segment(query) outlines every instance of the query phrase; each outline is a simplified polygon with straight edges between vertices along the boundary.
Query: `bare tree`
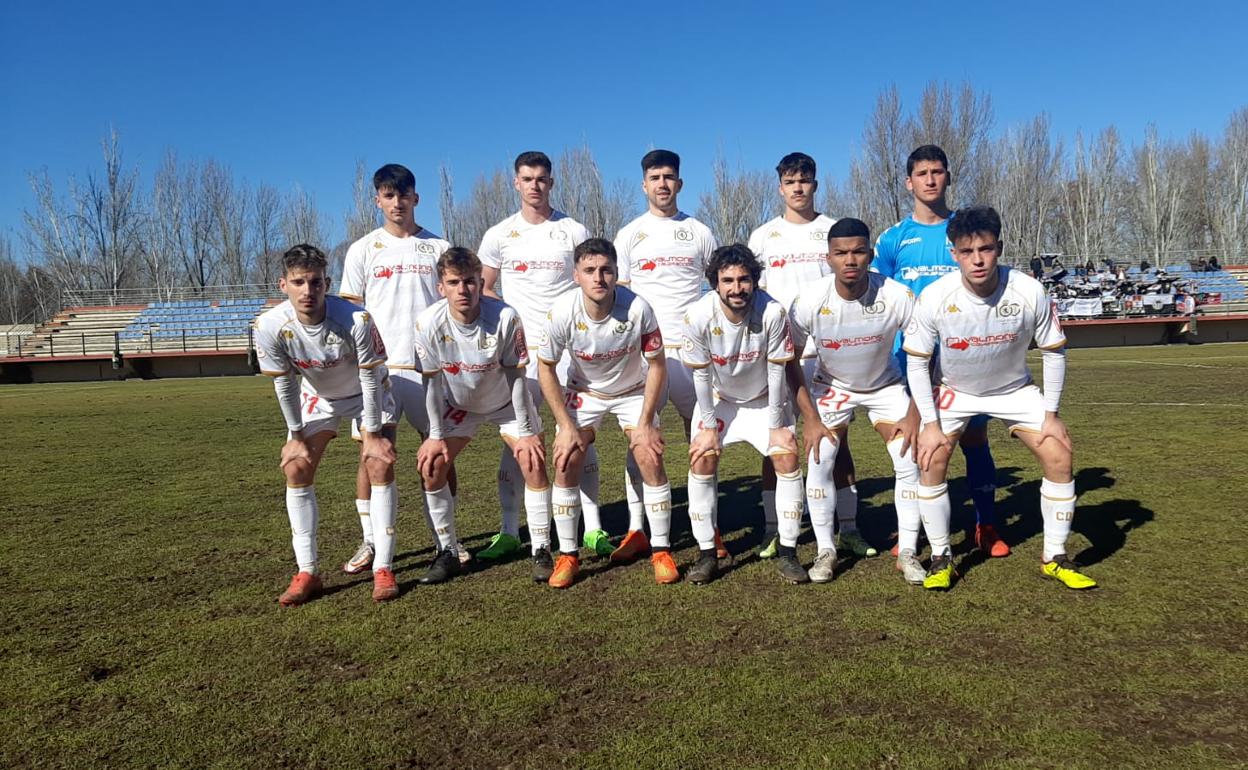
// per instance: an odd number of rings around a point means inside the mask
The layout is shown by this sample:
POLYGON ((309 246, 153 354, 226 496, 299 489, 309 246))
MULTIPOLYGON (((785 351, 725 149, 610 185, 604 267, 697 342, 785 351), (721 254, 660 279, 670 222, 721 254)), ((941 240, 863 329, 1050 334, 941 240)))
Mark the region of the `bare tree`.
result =
POLYGON ((861 156, 851 163, 851 186, 861 218, 875 226, 897 222, 909 208, 909 199, 903 183, 905 158, 911 149, 913 131, 909 129, 903 113, 901 100, 896 84, 891 84, 878 95, 874 109, 863 130, 861 156))
POLYGON ((502 168, 498 168, 488 177, 481 175, 475 182, 467 200, 459 203, 455 203, 451 172, 444 165, 440 170, 441 187, 440 198, 440 209, 446 238, 453 244, 476 249, 487 229, 513 213, 516 206, 515 192, 512 184, 512 175, 502 168))
POLYGON ((148 222, 148 245, 143 254, 147 282, 160 292, 167 295, 178 283, 177 266, 185 264, 184 256, 186 252, 187 223, 185 179, 180 171, 176 154, 170 149, 158 168, 153 179, 150 216, 148 222))
POLYGON ((14 257, 12 242, 8 235, 1 235, 0 240, 0 324, 9 324, 20 323, 25 315, 27 303, 24 294, 24 276, 14 257))
POLYGON ((1087 259, 1095 259, 1116 250, 1120 240, 1121 199, 1126 181, 1123 174, 1120 142, 1116 129, 1111 126, 1101 132, 1089 147, 1085 144, 1082 134, 1076 134, 1073 155, 1073 166, 1062 188, 1061 214, 1067 235, 1067 250, 1087 259))
POLYGON ((260 184, 251 199, 253 233, 252 244, 256 254, 253 279, 266 285, 273 285, 278 277, 276 266, 281 250, 281 239, 282 199, 277 190, 267 184, 260 184))
POLYGON ((985 188, 984 177, 989 165, 990 133, 994 121, 991 96, 977 92, 970 84, 964 83, 956 92, 950 84, 933 81, 928 83, 921 97, 917 111, 907 125, 909 140, 906 152, 920 145, 933 144, 940 146, 949 158, 953 181, 949 197, 949 204, 954 207, 991 200, 990 191, 985 188))
POLYGON ((1152 264, 1161 266, 1166 256, 1181 240, 1185 224, 1180 217, 1184 197, 1187 193, 1186 180, 1176 167, 1182 162, 1182 150, 1171 144, 1164 144, 1159 140, 1155 126, 1150 125, 1146 131, 1145 142, 1132 152, 1135 198, 1131 211, 1138 249, 1152 256, 1152 264))
POLYGON ((1051 137, 1048 115, 1041 114, 1024 125, 1009 129, 998 143, 995 179, 986 176, 981 178, 981 184, 995 188, 994 203, 1002 215, 1003 234, 1006 245, 1005 253, 1013 262, 1024 261, 1046 250, 1045 245, 1056 241, 1051 225, 1061 192, 1058 182, 1061 169, 1061 142, 1051 137))
POLYGON ((774 216, 776 204, 772 179, 766 172, 738 170, 734 172, 730 169, 726 160, 721 153, 716 156, 712 169, 712 188, 701 195, 696 217, 708 226, 721 244, 746 243, 753 229, 774 216))
POLYGON ((1223 252, 1225 263, 1243 262, 1248 253, 1248 106, 1238 110, 1232 115, 1214 152, 1215 172, 1211 181, 1212 199, 1210 207, 1210 229, 1214 245, 1223 252))
POLYGON ((372 176, 368 173, 363 160, 357 160, 352 188, 352 203, 345 216, 347 243, 353 243, 382 225, 381 213, 376 204, 376 194, 372 185, 372 176))
POLYGON ((587 144, 578 147, 566 149, 556 163, 556 182, 552 196, 552 205, 585 225, 591 234, 609 238, 613 237, 630 218, 634 210, 630 203, 631 189, 624 180, 616 180, 609 188, 603 184, 601 173, 587 144))
POLYGON ((249 194, 246 188, 236 184, 228 168, 210 160, 203 166, 202 179, 203 202, 210 216, 211 226, 211 241, 219 267, 217 273, 220 281, 228 285, 245 284, 249 272, 250 250, 249 194))
POLYGON ((281 217, 281 229, 288 247, 302 243, 307 243, 324 248, 325 235, 321 225, 319 212, 316 207, 313 197, 297 185, 285 202, 281 217))

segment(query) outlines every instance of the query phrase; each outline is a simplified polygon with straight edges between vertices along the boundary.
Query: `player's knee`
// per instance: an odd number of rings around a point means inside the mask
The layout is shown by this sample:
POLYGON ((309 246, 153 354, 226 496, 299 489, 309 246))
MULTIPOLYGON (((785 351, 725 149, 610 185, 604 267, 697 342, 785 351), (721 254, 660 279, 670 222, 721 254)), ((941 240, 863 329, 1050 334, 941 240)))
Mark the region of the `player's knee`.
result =
POLYGON ((798 470, 798 463, 797 456, 791 449, 787 452, 772 455, 771 458, 774 468, 776 474, 790 475, 794 473, 798 470))
POLYGON ((718 456, 712 455, 710 456, 703 456, 691 464, 691 471, 696 474, 701 475, 713 475, 717 472, 718 456))
POLYGON ((300 458, 287 463, 283 466, 283 470, 288 486, 306 486, 313 483, 315 471, 313 464, 307 459, 300 458))
POLYGON ((394 464, 393 460, 386 460, 370 457, 365 460, 365 465, 369 479, 374 484, 382 484, 389 483, 394 477, 394 464))
POLYGON ((917 483, 919 479, 919 469, 916 463, 908 451, 903 454, 901 448, 904 442, 901 437, 897 437, 888 443, 888 450, 892 462, 896 480, 905 483, 917 483))

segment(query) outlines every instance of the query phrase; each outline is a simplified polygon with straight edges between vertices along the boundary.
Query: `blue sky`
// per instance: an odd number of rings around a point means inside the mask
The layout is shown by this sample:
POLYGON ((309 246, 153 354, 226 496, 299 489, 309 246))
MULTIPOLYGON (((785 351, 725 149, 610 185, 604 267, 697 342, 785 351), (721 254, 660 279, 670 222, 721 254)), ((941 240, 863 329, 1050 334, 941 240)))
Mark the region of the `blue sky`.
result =
POLYGON ((462 192, 473 178, 529 148, 553 154, 587 140, 607 177, 638 178, 637 160, 651 145, 674 149, 684 157, 684 208, 693 209, 717 149, 747 168, 770 168, 786 152, 800 149, 817 157, 821 172, 844 173, 878 92, 893 82, 911 104, 930 79, 969 83, 993 96, 998 129, 1047 111, 1061 136, 1115 124, 1130 143, 1154 122, 1163 137, 1220 133, 1231 111, 1248 104, 1241 52, 1248 11, 1237 3, 945 3, 937 12, 931 3, 651 3, 606 4, 489 2, 370 4, 355 12, 329 2, 102 3, 13 0, 0 9, 0 228, 17 239, 22 210, 34 207, 26 174, 46 167, 57 184, 99 168, 99 141, 112 125, 120 132, 127 161, 141 170, 145 182, 170 147, 184 160, 213 158, 231 167, 236 178, 310 190, 340 236, 355 162, 361 158, 370 169, 394 160, 414 169, 424 201, 417 218, 436 227, 437 167, 448 163, 462 192))

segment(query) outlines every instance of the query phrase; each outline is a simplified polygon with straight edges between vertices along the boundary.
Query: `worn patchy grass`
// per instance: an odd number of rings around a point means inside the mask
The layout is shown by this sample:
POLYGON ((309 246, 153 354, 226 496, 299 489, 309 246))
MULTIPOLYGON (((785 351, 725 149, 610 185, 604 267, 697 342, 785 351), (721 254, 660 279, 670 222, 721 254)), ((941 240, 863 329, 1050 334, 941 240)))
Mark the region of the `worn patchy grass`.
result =
MULTIPOLYGON (((327 573, 330 595, 297 610, 281 610, 274 602, 293 570, 277 455, 283 433, 268 380, 254 378, 0 387, 0 411, 9 427, 0 465, 0 765, 8 767, 684 766, 975 767, 1232 767, 1248 763, 1248 623, 1243 519, 1248 419, 1248 345, 1072 351, 1064 413, 1076 437, 1080 501, 1071 548, 1102 587, 1079 594, 1039 578, 1038 471, 1022 447, 992 427, 1011 558, 984 562, 955 535, 962 579, 951 593, 934 596, 903 584, 886 557, 852 563, 828 586, 788 586, 751 553, 757 542, 757 459, 740 447, 725 455, 721 521, 738 565, 712 586, 655 586, 645 565, 610 570, 593 561, 577 586, 560 594, 529 582, 526 559, 482 569, 441 587, 414 584, 432 556, 416 496, 413 433, 403 429, 399 577, 406 594, 383 607, 369 601, 370 579, 327 573)), ((341 440, 332 447, 319 477, 322 563, 333 566, 359 540, 353 501, 354 451, 341 440)), ((460 462, 461 535, 472 549, 482 546, 497 526, 493 480, 498 446, 484 434, 460 462)), ((893 527, 887 457, 863 419, 852 427, 866 535, 887 548, 893 527)), ((603 431, 605 519, 616 535, 624 529, 619 436, 603 431)), ((695 552, 683 512, 684 444, 668 430, 678 561, 687 566, 695 552)), ((965 528, 973 518, 961 484, 953 483, 956 521, 965 528)))

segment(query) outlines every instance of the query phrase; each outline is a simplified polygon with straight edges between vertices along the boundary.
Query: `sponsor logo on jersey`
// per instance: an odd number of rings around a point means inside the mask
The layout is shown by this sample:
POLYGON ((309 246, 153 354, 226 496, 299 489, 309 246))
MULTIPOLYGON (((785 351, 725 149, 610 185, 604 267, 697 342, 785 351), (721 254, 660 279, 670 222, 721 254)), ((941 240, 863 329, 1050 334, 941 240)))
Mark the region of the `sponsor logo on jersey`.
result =
POLYGON ((822 306, 819 311, 819 314, 823 316, 832 315, 832 310, 826 306, 822 306))
POLYGON ((519 361, 527 361, 527 344, 525 334, 523 327, 519 327, 516 329, 514 350, 519 361))
POLYGON ((317 359, 300 359, 296 358, 291 360, 296 366, 302 369, 328 369, 336 367, 341 363, 343 359, 336 359, 325 361, 317 359))
POLYGON ((584 332, 588 331, 588 327, 585 323, 581 321, 577 321, 575 324, 575 328, 577 331, 584 332))
POLYGON ((782 268, 786 263, 786 259, 782 258, 770 260, 770 267, 777 268, 782 268))
POLYGON ((1014 317, 1020 315, 1022 311, 1021 304, 1010 302, 1004 302, 997 305, 995 312, 999 317, 1004 318, 1014 317))
POLYGON ((566 262, 562 260, 540 260, 531 259, 527 260, 514 260, 510 265, 510 269, 516 272, 523 273, 532 270, 536 271, 540 270, 563 271, 567 266, 566 262))
POLYGON ((769 238, 778 238, 783 237, 779 230, 771 230, 767 237, 769 238))
POLYGON ((922 242, 922 238, 917 236, 911 238, 905 239, 900 242, 899 247, 904 247, 908 245, 917 244, 922 242))
POLYGON ((434 270, 433 265, 427 264, 397 264, 393 265, 380 265, 373 268, 373 278, 389 279, 395 275, 404 274, 432 275, 434 270))
POLYGON ((386 357, 386 349, 383 340, 377 327, 375 325, 370 327, 373 351, 377 356, 386 357))
POLYGON ((945 345, 952 349, 962 351, 972 347, 984 347, 1012 343, 1018 339, 1018 333, 1011 332, 992 335, 964 337, 950 337, 945 339, 945 345))
POLYGON ((736 363, 751 363, 759 359, 760 355, 760 351, 755 350, 753 351, 745 351, 725 356, 720 356, 712 353, 711 357, 712 361, 719 366, 724 366, 736 363))
POLYGON ((693 241, 694 237, 693 231, 687 228, 681 227, 674 232, 674 239, 680 242, 689 242, 693 241))
POLYGON ((493 361, 476 363, 458 361, 444 362, 441 369, 447 373, 453 375, 457 375, 461 373, 476 373, 490 371, 496 368, 497 364, 493 361))
POLYGON ((820 339, 819 342, 820 347, 831 350, 838 350, 843 347, 853 347, 878 344, 884 341, 884 335, 864 335, 849 338, 833 339, 820 339))
POLYGON ((522 273, 527 271, 529 267, 527 263, 519 261, 512 262, 511 268, 513 271, 522 273))
POLYGON ((293 340, 294 336, 293 330, 288 329, 284 329, 280 332, 282 337, 287 340, 293 340))
POLYGON ((638 269, 642 271, 652 271, 656 269, 657 265, 655 261, 651 260, 644 260, 639 262, 638 269))
POLYGON ((618 359, 627 355, 636 349, 631 346, 626 346, 621 348, 605 351, 594 351, 596 352, 577 350, 573 350, 573 355, 577 358, 584 361, 598 361, 618 359))
POLYGON ((904 281, 912 281, 927 277, 939 277, 951 272, 957 271, 957 267, 953 265, 921 265, 904 267, 901 272, 901 279, 904 281))
MULTIPOLYGON (((715 418, 716 424, 716 433, 723 433, 725 429, 726 425, 725 421, 721 418, 715 418)), ((708 428, 700 418, 697 424, 697 430, 702 430, 708 428)))
POLYGON ((667 267, 688 267, 694 265, 694 257, 690 256, 666 256, 647 259, 640 259, 635 262, 635 269, 641 271, 654 271, 658 268, 667 267))

